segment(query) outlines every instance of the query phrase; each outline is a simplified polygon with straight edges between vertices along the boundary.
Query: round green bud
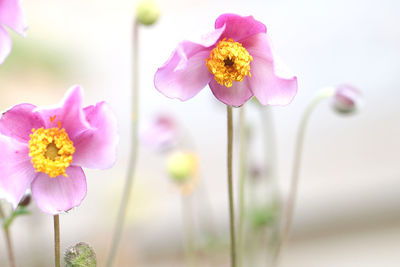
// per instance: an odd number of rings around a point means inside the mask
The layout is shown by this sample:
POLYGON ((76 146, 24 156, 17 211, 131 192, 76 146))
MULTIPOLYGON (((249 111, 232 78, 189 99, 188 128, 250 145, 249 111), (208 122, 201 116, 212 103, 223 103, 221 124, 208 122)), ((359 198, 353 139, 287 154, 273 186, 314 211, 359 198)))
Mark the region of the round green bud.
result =
POLYGON ((158 4, 153 0, 143 0, 141 1, 140 1, 136 8, 136 18, 138 22, 144 25, 149 26, 155 23, 158 19, 160 15, 160 9, 158 4))
POLYGON ((182 183, 189 179, 196 171, 197 163, 196 156, 191 153, 182 152, 178 151, 180 152, 175 152, 170 155, 167 160, 167 169, 168 173, 175 182, 182 183))
POLYGON ((96 255, 93 249, 87 244, 83 242, 80 242, 75 245, 70 247, 65 251, 64 256, 65 266, 68 267, 96 267, 96 255))

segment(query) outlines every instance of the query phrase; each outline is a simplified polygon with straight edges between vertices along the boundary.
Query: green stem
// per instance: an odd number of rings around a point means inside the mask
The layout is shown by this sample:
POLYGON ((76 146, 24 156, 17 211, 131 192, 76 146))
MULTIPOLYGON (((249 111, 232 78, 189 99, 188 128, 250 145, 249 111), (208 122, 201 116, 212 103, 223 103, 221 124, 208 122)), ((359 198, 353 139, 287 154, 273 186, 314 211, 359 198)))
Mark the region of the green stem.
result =
MULTIPOLYGON (((13 248, 10 235, 9 228, 4 225, 3 226, 4 232, 5 234, 6 242, 8 253, 9 266, 12 267, 16 267, 15 259, 14 255, 13 248)), ((2 208, 2 207, 0 202, 0 216, 4 221, 5 219, 5 215, 2 208)))
POLYGON ((247 135, 245 111, 245 107, 243 105, 239 110, 239 155, 239 212, 238 235, 238 266, 242 266, 243 262, 244 249, 243 245, 244 235, 244 228, 245 206, 245 180, 247 168, 247 156, 246 145, 247 147, 246 141, 247 135))
POLYGON ((193 213, 193 209, 191 201, 191 195, 187 195, 187 196, 182 194, 181 201, 182 199, 182 216, 184 232, 185 247, 185 251, 188 264, 188 266, 192 266, 193 267, 197 266, 195 250, 195 232, 193 216, 192 211, 193 213))
POLYGON ((135 21, 133 25, 133 41, 132 54, 133 58, 132 60, 133 64, 132 66, 133 70, 132 83, 133 81, 132 89, 132 93, 131 114, 132 118, 131 137, 131 142, 130 157, 127 174, 122 197, 118 213, 112 241, 111 249, 108 258, 106 266, 109 267, 113 266, 113 264, 121 238, 126 215, 126 212, 130 197, 137 160, 138 142, 139 107, 138 109, 139 100, 138 81, 139 76, 138 73, 138 36, 139 24, 135 21))
POLYGON ((54 222, 54 240, 55 258, 55 267, 59 267, 61 266, 60 255, 60 228, 59 219, 59 215, 55 215, 53 216, 54 222))
POLYGON ((280 241, 279 247, 277 253, 277 259, 284 245, 288 240, 290 229, 292 222, 293 214, 297 195, 299 178, 302 152, 303 148, 304 139, 307 125, 310 117, 315 108, 319 103, 333 95, 333 91, 331 88, 327 88, 321 91, 312 101, 307 107, 302 117, 297 134, 296 144, 292 172, 291 184, 286 209, 283 217, 285 221, 283 231, 280 241))
POLYGON ((231 249, 231 266, 236 267, 236 251, 235 230, 235 221, 234 208, 233 193, 232 170, 232 159, 233 137, 233 130, 232 111, 232 107, 227 105, 227 142, 227 163, 228 185, 229 208, 230 218, 230 227, 231 249))

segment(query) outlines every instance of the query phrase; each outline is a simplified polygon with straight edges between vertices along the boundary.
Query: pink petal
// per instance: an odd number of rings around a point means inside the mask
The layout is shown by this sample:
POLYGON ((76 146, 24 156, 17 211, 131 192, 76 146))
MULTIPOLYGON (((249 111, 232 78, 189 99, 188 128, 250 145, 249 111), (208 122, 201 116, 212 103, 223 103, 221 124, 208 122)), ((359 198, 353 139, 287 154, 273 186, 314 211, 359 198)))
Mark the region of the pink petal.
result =
POLYGON ((58 105, 42 108, 37 108, 33 111, 41 116, 45 124, 46 128, 58 127, 58 122, 60 122, 62 127, 65 129, 71 139, 80 134, 91 127, 86 120, 85 115, 83 111, 82 105, 83 99, 83 89, 79 86, 74 86, 68 90, 63 99, 58 105), (52 123, 50 118, 54 118, 55 115, 55 119, 52 123))
POLYGON ((262 23, 256 20, 251 16, 244 17, 234 14, 223 14, 217 18, 215 24, 215 28, 218 29, 225 25, 225 30, 221 37, 222 38, 230 38, 238 42, 251 36, 260 33, 266 33, 266 26, 262 23))
POLYGON ((269 42, 266 34, 258 34, 249 38, 243 42, 243 45, 253 57, 253 60, 250 66, 251 78, 248 78, 250 87, 252 91, 259 101, 264 105, 286 105, 290 103, 296 95, 298 87, 297 78, 287 71, 277 60, 273 61, 269 42))
POLYGON ((250 89, 247 77, 241 82, 233 82, 232 87, 226 87, 219 84, 213 79, 210 81, 209 85, 215 97, 227 105, 233 106, 237 107, 242 105, 249 99, 254 95, 250 90, 250 89))
POLYGON ((0 64, 2 64, 5 60, 9 54, 11 50, 12 44, 11 39, 7 31, 0 25, 0 64))
POLYGON ((0 136, 0 198, 4 198, 12 204, 15 209, 16 207, 36 175, 33 167, 30 161, 29 155, 29 149, 27 145, 7 136, 1 135, 0 136))
POLYGON ((25 35, 25 31, 27 27, 26 21, 21 8, 20 3, 18 0, 0 0, 0 25, 3 24, 9 27, 18 33, 22 35, 25 35))
POLYGON ((209 56, 210 50, 204 48, 197 44, 186 41, 179 44, 177 49, 173 53, 169 60, 160 68, 157 71, 154 78, 154 84, 157 90, 169 98, 177 98, 183 101, 190 99, 198 93, 206 86, 211 79, 212 75, 206 66, 206 60, 209 56))
POLYGON ((11 137, 21 142, 28 142, 30 138, 29 136, 32 132, 33 128, 37 129, 43 126, 44 124, 43 120, 39 115, 32 112, 36 107, 36 106, 29 104, 20 104, 13 107, 9 110, 2 114, 0 118, 0 133, 7 136, 11 137))
POLYGON ((31 189, 33 197, 39 208, 44 212, 51 214, 58 214, 69 210, 80 205, 87 193, 87 188, 85 175, 81 167, 69 166, 66 171, 68 177, 62 176, 63 175, 51 178, 45 173, 40 173, 34 180, 31 185, 31 189))
POLYGON ((84 113, 87 121, 91 126, 72 140, 76 149, 76 151, 73 156, 73 164, 91 168, 95 168, 102 169, 109 168, 116 162, 118 137, 117 122, 115 115, 108 104, 104 102, 100 102, 93 106, 89 106, 84 109, 84 113))

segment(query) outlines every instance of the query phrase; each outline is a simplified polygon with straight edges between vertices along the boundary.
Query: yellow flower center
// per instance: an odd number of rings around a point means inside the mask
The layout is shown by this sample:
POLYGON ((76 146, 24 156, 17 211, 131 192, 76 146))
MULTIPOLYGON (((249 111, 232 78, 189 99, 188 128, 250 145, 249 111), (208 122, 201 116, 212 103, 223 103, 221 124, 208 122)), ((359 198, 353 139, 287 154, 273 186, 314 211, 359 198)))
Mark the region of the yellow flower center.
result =
POLYGON ((209 71, 213 74, 215 79, 219 84, 227 87, 231 87, 233 81, 238 81, 240 82, 247 76, 251 77, 250 68, 250 63, 253 59, 246 49, 239 42, 235 42, 231 39, 224 39, 219 42, 215 48, 210 52, 210 56, 206 60, 206 64, 209 71))
POLYGON ((29 156, 31 157, 31 161, 36 172, 42 172, 47 174, 51 177, 55 177, 61 175, 67 176, 66 169, 72 163, 72 156, 75 151, 73 143, 70 139, 64 128, 58 127, 44 129, 43 127, 38 129, 32 129, 32 134, 30 134, 29 147, 29 156))

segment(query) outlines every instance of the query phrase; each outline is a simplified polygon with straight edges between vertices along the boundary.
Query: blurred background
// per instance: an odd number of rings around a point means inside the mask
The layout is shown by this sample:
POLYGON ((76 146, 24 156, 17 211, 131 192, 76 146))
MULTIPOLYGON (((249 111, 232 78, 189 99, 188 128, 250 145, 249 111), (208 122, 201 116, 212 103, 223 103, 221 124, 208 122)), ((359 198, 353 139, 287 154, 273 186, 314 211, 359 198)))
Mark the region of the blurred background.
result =
MULTIPOLYGON (((172 182, 166 171, 167 155, 144 145, 140 145, 138 165, 126 227, 117 257, 116 266, 189 266, 185 257, 182 210, 190 200, 189 213, 193 220, 198 266, 228 266, 229 258, 228 213, 226 177, 226 113, 224 105, 216 101, 207 87, 188 102, 165 98, 153 87, 153 75, 182 39, 194 40, 213 29, 215 18, 227 12, 249 15, 266 24, 276 52, 298 77, 299 85, 298 95, 289 106, 268 108, 267 115, 273 118, 266 123, 258 106, 249 103, 247 113, 251 136, 248 155, 250 166, 259 167, 261 178, 248 181, 248 197, 248 206, 269 205, 274 203, 270 196, 280 195, 284 202, 288 192, 296 133, 302 112, 319 89, 326 86, 348 83, 358 87, 363 93, 364 105, 355 116, 339 116, 333 112, 329 100, 321 104, 311 118, 305 141, 297 205, 294 218, 292 235, 281 256, 281 267, 400 266, 400 138, 400 81, 398 73, 400 69, 400 2, 393 0, 370 1, 352 0, 321 1, 313 0, 245 0, 216 1, 208 0, 160 0, 162 15, 153 27, 140 27, 140 125, 145 125, 158 114, 168 114, 178 122, 189 145, 184 145, 196 154, 199 160, 198 181, 191 195, 182 197, 181 190, 172 182), (275 145, 263 146, 262 138, 275 138, 275 145)), ((103 266, 109 251, 113 228, 123 186, 128 159, 130 121, 132 21, 136 2, 132 0, 107 1, 103 0, 36 1, 24 0, 23 6, 28 18, 29 27, 26 38, 13 34, 13 52, 0 68, 0 109, 5 110, 18 103, 25 102, 41 105, 57 103, 69 87, 79 83, 85 88, 85 105, 105 100, 113 107, 119 122, 120 141, 118 162, 111 170, 87 170, 88 194, 82 205, 61 216, 61 250, 82 240, 91 244, 97 253, 98 266, 103 266)), ((30 204, 31 215, 18 218, 11 228, 18 266, 53 266, 53 234, 52 217, 30 204)), ((251 247, 246 255, 245 266, 266 266, 270 235, 266 233, 270 227, 271 218, 260 218, 249 212, 246 225, 246 246, 251 247)), ((7 266, 4 237, 0 236, 0 266, 7 266)), ((268 209, 272 213, 280 213, 275 209, 268 209)), ((237 122, 237 109, 233 113, 237 122)))

